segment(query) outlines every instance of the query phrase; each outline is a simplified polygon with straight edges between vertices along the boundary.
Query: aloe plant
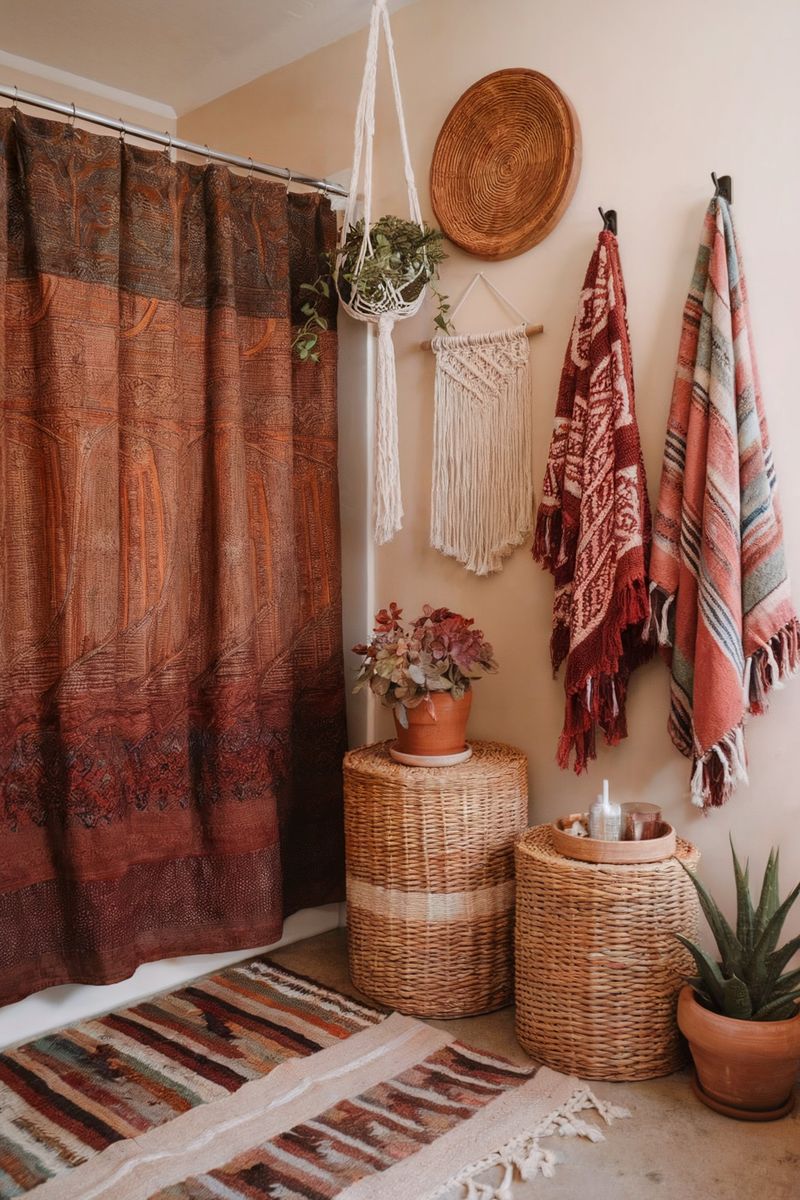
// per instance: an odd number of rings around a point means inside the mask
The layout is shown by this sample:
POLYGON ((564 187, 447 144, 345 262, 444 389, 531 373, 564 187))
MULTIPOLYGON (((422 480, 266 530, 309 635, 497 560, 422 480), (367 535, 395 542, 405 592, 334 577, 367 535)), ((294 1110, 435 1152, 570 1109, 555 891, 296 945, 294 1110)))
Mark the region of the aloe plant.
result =
POLYGON ((737 916, 735 933, 699 879, 684 867, 698 893, 701 907, 715 939, 720 958, 717 962, 697 945, 682 935, 675 935, 694 957, 699 975, 686 979, 704 1005, 730 1018, 759 1021, 785 1020, 798 1013, 797 1003, 800 998, 800 968, 784 972, 794 954, 800 950, 800 935, 777 947, 785 920, 800 891, 800 882, 782 903, 779 898, 779 851, 771 850, 765 871, 759 901, 755 909, 751 898, 748 860, 743 871, 731 841, 737 900, 737 916))

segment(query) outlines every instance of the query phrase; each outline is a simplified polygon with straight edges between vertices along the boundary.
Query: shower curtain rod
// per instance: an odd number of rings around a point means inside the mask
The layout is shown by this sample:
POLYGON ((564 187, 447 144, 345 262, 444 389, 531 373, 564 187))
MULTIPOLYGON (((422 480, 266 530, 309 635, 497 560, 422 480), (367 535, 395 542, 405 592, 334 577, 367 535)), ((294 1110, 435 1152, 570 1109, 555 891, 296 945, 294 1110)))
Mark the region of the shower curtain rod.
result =
POLYGON ((0 84, 0 95, 17 103, 22 103, 102 126, 115 131, 159 144, 170 150, 175 149, 229 165, 303 185, 333 195, 347 197, 348 191, 339 184, 322 179, 317 179, 289 168, 275 166, 255 161, 251 158, 212 149, 205 145, 190 142, 166 132, 160 132, 76 106, 23 90, 17 87, 0 84))

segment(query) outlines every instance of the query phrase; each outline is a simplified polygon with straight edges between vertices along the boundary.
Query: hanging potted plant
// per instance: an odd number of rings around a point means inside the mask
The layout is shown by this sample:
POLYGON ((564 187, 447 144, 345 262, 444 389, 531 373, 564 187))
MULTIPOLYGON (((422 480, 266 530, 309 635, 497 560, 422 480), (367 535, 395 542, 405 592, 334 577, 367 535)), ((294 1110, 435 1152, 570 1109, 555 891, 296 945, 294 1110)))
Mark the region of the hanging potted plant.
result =
POLYGON ((439 290, 439 265, 448 257, 443 248, 444 236, 440 230, 392 215, 380 217, 370 228, 367 249, 361 261, 362 247, 365 243, 365 221, 361 219, 348 229, 341 248, 323 258, 324 272, 312 283, 302 283, 299 290, 305 294, 301 312, 307 320, 295 331, 292 346, 299 361, 319 362, 318 335, 330 326, 322 310, 330 295, 331 279, 342 301, 351 304, 357 291, 361 305, 384 306, 388 296, 416 302, 427 288, 435 298, 437 307, 434 324, 443 333, 451 332, 449 298, 439 290))
POLYGON ((757 908, 753 908, 749 885, 749 864, 742 870, 732 845, 737 901, 737 920, 735 933, 700 881, 689 872, 716 942, 720 960, 715 961, 693 942, 676 934, 694 957, 698 973, 679 994, 678 1024, 689 1043, 696 1070, 695 1092, 702 1101, 719 1112, 745 1120, 758 1121, 778 1119, 794 1107, 794 1086, 800 1066, 800 969, 784 971, 800 946, 800 935, 778 948, 778 940, 788 912, 800 893, 800 882, 781 904, 778 897, 778 852, 770 851, 757 908))
MULTIPOLYGON (((366 59, 355 123, 353 165, 347 202, 333 270, 333 280, 344 310, 355 319, 376 325, 378 335, 376 381, 375 460, 375 541, 380 544, 389 541, 402 526, 403 511, 399 471, 396 367, 392 337, 395 322, 418 314, 443 255, 441 233, 428 228, 422 217, 407 135, 396 60, 386 0, 373 0, 366 59), (408 198, 408 220, 386 214, 374 220, 372 202, 376 87, 381 33, 385 42, 399 131, 403 168, 408 198), (363 204, 361 217, 356 217, 359 201, 363 204)), ((446 319, 446 301, 440 297, 440 315, 446 319)))
POLYGON ((401 762, 436 760, 439 765, 465 761, 471 753, 464 740, 472 701, 472 683, 482 675, 497 670, 492 648, 472 620, 443 607, 435 609, 425 604, 421 615, 409 624, 402 622, 402 610, 393 602, 376 615, 373 636, 368 643, 354 646, 353 651, 363 657, 354 691, 368 687, 393 712, 398 740, 390 752, 401 762))

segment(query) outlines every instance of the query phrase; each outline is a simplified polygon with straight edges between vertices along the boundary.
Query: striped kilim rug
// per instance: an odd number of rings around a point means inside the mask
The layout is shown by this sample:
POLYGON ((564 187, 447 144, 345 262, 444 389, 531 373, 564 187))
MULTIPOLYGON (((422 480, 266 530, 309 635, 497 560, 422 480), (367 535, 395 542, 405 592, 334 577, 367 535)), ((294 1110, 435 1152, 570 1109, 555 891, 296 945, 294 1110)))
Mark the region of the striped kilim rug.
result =
POLYGON ((578 1114, 593 1107, 607 1120, 623 1113, 596 1100, 581 1082, 542 1068, 522 1067, 462 1045, 447 1034, 397 1014, 385 1015, 264 960, 257 960, 196 982, 178 991, 40 1039, 0 1056, 0 1200, 23 1196, 46 1200, 417 1200, 450 1197, 509 1198, 515 1175, 551 1174, 556 1156, 538 1140, 553 1132, 601 1139, 600 1130, 578 1114))

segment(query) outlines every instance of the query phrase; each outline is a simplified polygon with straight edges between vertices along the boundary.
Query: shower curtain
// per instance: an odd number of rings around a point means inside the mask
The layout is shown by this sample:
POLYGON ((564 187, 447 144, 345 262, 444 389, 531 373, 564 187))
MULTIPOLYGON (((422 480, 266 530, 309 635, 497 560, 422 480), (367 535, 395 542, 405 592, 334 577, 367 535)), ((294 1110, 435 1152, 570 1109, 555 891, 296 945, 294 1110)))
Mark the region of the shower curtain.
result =
POLYGON ((278 939, 285 913, 342 897, 341 760, 345 744, 336 464, 335 331, 324 332, 321 363, 292 363, 292 318, 302 320, 300 284, 318 276, 321 253, 335 242, 335 223, 327 201, 214 167, 171 163, 167 155, 7 110, 0 115, 0 340, 3 413, 0 431, 0 1004, 61 981, 107 983, 128 976, 140 962, 172 955, 252 947, 278 939))

